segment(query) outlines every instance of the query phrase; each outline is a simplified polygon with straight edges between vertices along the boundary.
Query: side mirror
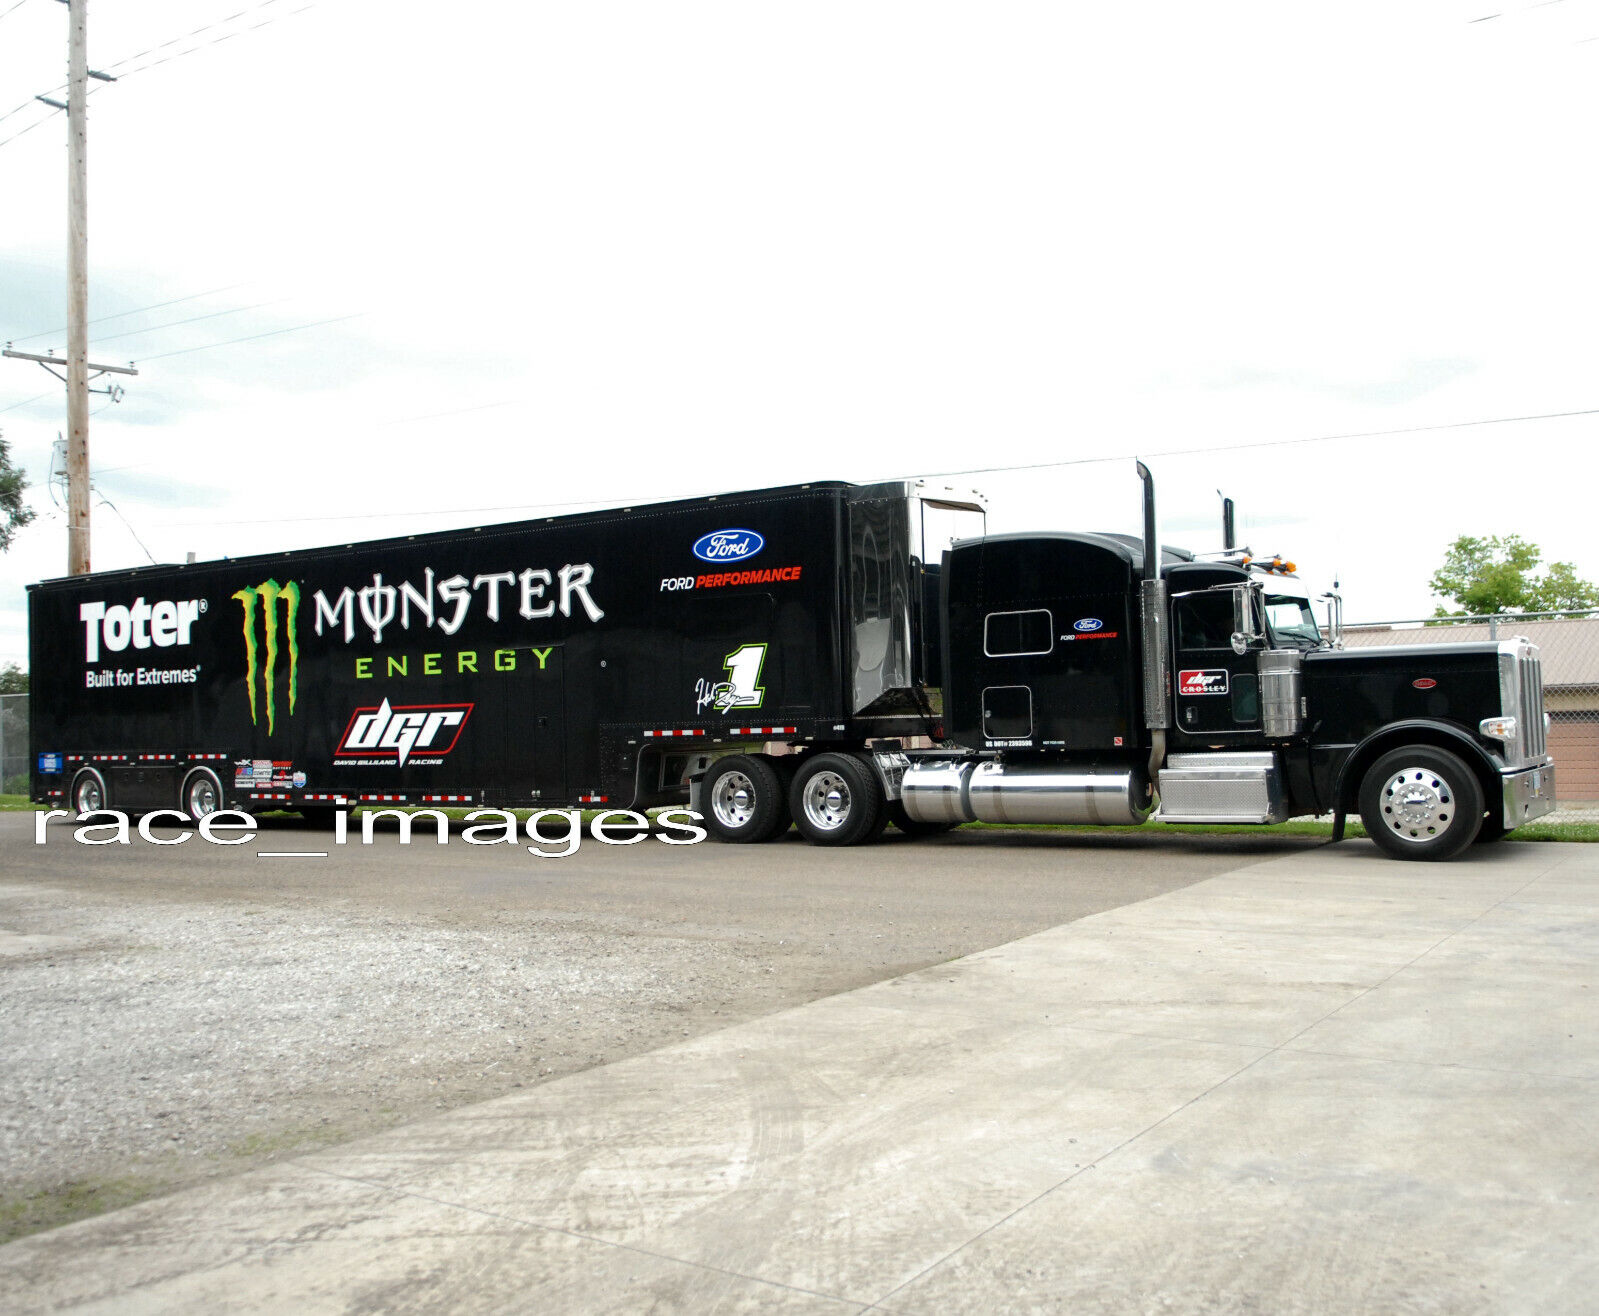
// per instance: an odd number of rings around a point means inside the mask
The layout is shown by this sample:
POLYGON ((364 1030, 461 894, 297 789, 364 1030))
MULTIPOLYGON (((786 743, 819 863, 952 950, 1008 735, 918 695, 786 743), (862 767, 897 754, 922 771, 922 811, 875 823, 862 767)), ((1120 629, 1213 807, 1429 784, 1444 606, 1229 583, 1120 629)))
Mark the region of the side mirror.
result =
POLYGON ((1336 650, 1344 648, 1343 627, 1343 599, 1336 589, 1318 597, 1328 603, 1328 616, 1327 639, 1330 647, 1336 650))
POLYGON ((1233 610, 1233 633, 1231 637, 1231 646, 1236 655, 1245 655, 1251 648, 1264 644, 1265 640, 1260 586, 1253 581, 1231 587, 1233 610))

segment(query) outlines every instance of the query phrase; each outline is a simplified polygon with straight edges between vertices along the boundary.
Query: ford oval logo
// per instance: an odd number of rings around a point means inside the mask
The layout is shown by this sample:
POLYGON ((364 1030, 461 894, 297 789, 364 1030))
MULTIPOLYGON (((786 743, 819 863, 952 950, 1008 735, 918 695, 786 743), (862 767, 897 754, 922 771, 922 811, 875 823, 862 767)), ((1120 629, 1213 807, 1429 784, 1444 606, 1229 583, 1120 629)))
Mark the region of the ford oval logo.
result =
POLYGON ((1078 632, 1093 632, 1101 629, 1104 624, 1101 619, 1090 617, 1077 620, 1074 624, 1074 630, 1078 632))
POLYGON ((738 528, 713 531, 695 541, 692 551, 701 560, 714 563, 748 560, 761 552, 765 543, 763 536, 753 530, 738 528))

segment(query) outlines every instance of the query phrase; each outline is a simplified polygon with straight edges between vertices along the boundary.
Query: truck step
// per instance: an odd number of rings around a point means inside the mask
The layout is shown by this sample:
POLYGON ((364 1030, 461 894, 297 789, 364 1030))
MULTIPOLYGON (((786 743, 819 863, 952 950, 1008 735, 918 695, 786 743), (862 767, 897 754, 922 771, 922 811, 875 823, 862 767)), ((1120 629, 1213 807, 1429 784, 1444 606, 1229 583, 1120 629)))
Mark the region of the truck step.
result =
POLYGON ((1268 751, 1219 751, 1208 753, 1172 754, 1159 773, 1160 808, 1157 816, 1160 821, 1192 823, 1272 823, 1286 821, 1288 813, 1280 765, 1275 754, 1268 751))

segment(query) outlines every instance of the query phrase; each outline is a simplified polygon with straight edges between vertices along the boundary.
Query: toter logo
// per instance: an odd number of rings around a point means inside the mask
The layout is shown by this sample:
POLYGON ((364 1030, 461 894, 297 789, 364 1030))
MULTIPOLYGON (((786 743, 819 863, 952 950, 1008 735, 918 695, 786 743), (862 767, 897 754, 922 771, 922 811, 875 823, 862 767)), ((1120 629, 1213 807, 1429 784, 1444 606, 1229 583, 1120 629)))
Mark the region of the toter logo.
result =
POLYGON ((390 760, 403 767, 413 755, 427 755, 437 761, 453 749, 474 706, 470 703, 392 706, 385 697, 380 706, 356 709, 335 751, 335 759, 361 758, 382 763, 390 760))
POLYGON ((275 732, 276 690, 281 639, 286 642, 288 712, 292 716, 296 708, 299 651, 297 629, 301 594, 297 582, 289 581, 281 585, 270 579, 256 586, 239 589, 231 597, 240 601, 243 611, 242 627, 246 649, 248 691, 252 724, 259 724, 258 709, 263 702, 269 736, 275 732), (263 645, 257 643, 257 613, 261 617, 263 645), (278 606, 280 599, 284 605, 284 617, 280 625, 278 606), (261 698, 256 689, 259 673, 261 698))

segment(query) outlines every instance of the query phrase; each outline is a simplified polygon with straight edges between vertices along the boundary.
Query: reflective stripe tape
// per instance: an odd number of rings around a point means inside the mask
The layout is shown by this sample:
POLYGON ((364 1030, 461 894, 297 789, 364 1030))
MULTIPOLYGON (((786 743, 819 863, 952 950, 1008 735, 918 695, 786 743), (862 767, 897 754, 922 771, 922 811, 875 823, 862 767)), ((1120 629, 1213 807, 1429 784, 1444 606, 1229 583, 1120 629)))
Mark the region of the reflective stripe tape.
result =
POLYGON ((608 797, 604 795, 591 794, 579 796, 579 803, 603 803, 608 802, 608 797))
POLYGON ((735 735, 773 735, 792 734, 796 733, 797 728, 790 726, 773 726, 769 727, 747 727, 731 728, 728 734, 735 735))
POLYGON ((654 738, 687 737, 702 737, 707 733, 702 729, 678 729, 676 730, 648 730, 643 733, 645 737, 654 738))
POLYGON ((394 794, 362 794, 359 798, 363 801, 388 802, 403 802, 407 801, 407 796, 394 794))
POLYGON ((449 803, 472 802, 473 796, 464 794, 425 794, 421 797, 424 802, 444 802, 449 803))

